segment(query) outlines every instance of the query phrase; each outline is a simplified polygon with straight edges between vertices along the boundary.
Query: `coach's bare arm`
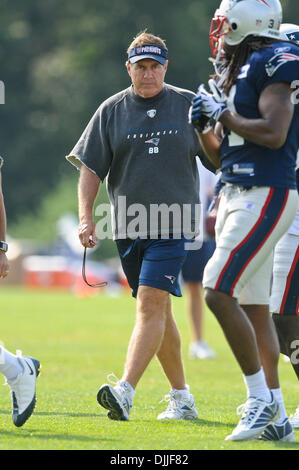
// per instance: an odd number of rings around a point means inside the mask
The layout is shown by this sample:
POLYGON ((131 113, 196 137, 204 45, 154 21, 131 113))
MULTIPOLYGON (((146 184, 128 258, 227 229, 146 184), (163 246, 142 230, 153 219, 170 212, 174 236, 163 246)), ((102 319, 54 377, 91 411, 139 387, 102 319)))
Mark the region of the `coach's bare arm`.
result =
POLYGON ((225 126, 248 141, 258 145, 267 147, 271 149, 277 149, 283 146, 286 140, 291 122, 293 117, 294 107, 291 98, 292 89, 288 83, 279 82, 270 85, 264 89, 260 97, 258 105, 261 118, 257 119, 249 119, 245 118, 239 114, 228 110, 222 114, 219 121, 225 126))
POLYGON ((96 225, 93 218, 93 213, 94 203, 98 193, 99 187, 101 182, 97 175, 90 170, 83 164, 80 170, 80 176, 78 186, 78 200, 79 222, 79 237, 81 244, 85 247, 92 248, 96 245, 98 240, 96 234, 96 225))

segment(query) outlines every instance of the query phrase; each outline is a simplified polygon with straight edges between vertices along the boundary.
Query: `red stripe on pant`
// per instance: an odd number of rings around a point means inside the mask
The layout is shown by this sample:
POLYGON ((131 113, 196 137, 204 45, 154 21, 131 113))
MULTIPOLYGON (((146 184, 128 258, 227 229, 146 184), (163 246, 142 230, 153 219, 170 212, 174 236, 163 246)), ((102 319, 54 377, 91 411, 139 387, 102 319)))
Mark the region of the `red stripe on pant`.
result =
MULTIPOLYGON (((297 263, 299 259, 299 245, 296 251, 294 259, 292 263, 291 268, 287 277, 287 280, 283 298, 282 301, 280 311, 279 313, 282 314, 284 310, 285 305, 289 291, 292 279, 293 274, 297 263)), ((296 308, 296 314, 299 314, 299 297, 298 300, 296 308)), ((290 313, 292 312, 287 312, 290 313)))

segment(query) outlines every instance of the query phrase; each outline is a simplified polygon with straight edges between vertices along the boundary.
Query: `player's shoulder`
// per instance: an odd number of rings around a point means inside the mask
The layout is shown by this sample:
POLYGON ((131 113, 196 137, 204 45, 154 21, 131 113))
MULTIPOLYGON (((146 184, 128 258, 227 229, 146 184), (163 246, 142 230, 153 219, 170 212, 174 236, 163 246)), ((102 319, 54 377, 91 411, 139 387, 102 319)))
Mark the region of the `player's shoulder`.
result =
POLYGON ((287 41, 275 41, 259 50, 252 53, 249 59, 249 70, 248 75, 252 80, 256 80, 259 77, 267 78, 272 80, 274 76, 285 79, 289 77, 292 81, 298 74, 299 47, 297 45, 287 41))
POLYGON ((253 64, 256 62, 261 62, 266 63, 270 60, 282 54, 292 54, 299 55, 299 46, 293 43, 286 41, 276 41, 259 50, 252 53, 249 61, 253 64))
POLYGON ((189 102, 193 101, 192 100, 196 95, 195 93, 187 89, 182 88, 172 85, 165 83, 165 88, 173 95, 175 95, 182 98, 183 99, 188 101, 189 102))

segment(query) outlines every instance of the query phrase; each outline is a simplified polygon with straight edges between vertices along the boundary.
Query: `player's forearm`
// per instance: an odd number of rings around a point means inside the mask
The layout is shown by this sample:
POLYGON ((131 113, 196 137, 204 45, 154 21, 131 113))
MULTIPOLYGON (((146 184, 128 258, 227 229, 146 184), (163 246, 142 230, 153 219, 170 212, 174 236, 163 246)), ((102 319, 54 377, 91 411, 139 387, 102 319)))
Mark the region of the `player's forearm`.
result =
POLYGON ((214 167, 219 168, 220 168, 221 164, 220 159, 220 149, 221 141, 215 134, 212 128, 210 131, 205 134, 198 134, 199 136, 201 146, 205 153, 207 157, 213 165, 214 167))
POLYGON ((80 175, 78 187, 78 203, 79 219, 81 223, 84 221, 91 220, 93 215, 93 209, 95 200, 98 193, 99 188, 100 184, 100 179, 91 171, 83 165, 80 171, 80 175))
POLYGON ((283 129, 278 127, 272 120, 262 119, 249 119, 245 118, 239 114, 227 111, 221 115, 220 121, 223 125, 248 141, 260 146, 264 146, 274 150, 284 145, 287 136, 287 132, 283 132, 283 129))

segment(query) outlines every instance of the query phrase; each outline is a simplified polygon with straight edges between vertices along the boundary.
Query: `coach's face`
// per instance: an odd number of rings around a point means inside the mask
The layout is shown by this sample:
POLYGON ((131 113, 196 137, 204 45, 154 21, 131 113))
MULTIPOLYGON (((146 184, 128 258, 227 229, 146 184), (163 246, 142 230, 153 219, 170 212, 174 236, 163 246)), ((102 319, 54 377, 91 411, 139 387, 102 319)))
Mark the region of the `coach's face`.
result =
POLYGON ((152 59, 144 59, 132 64, 128 61, 126 65, 128 73, 131 78, 133 86, 135 93, 144 98, 149 98, 154 96, 158 94, 163 88, 164 79, 167 69, 168 61, 163 65, 157 61, 152 59))

